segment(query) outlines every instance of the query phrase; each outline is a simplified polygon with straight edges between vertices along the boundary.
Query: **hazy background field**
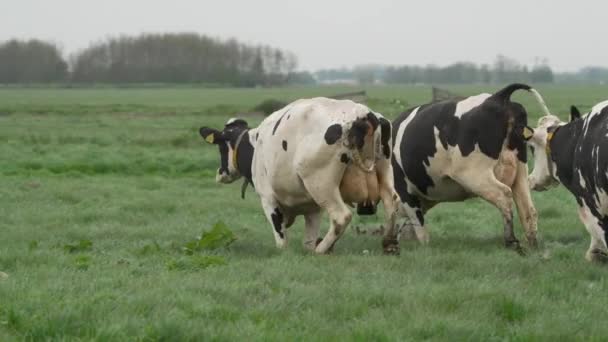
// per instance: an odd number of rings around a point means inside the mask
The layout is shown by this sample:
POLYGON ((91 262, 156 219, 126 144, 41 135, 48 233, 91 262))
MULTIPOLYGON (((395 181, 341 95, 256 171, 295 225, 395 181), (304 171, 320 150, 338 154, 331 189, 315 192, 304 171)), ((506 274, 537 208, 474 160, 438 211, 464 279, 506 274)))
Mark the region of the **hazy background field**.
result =
MULTIPOLYGON (((245 200, 240 200, 240 183, 227 186, 215 184, 213 176, 220 160, 215 148, 204 144, 197 131, 201 125, 219 126, 236 113, 246 112, 266 98, 285 100, 322 95, 332 95, 361 88, 333 87, 240 89, 211 89, 184 87, 160 87, 145 89, 43 89, 0 88, 0 270, 9 276, 0 280, 0 340, 136 340, 320 340, 393 340, 397 339, 504 340, 603 340, 608 330, 600 319, 605 316, 608 269, 584 261, 589 237, 577 218, 574 202, 562 188, 533 196, 540 216, 539 229, 543 248, 523 258, 502 248, 502 227, 497 210, 479 201, 440 205, 427 216, 432 241, 428 247, 405 241, 400 258, 381 255, 379 236, 358 235, 350 228, 330 256, 310 256, 301 246, 303 222, 300 218, 288 233, 290 245, 286 251, 275 250, 271 229, 262 212, 257 196, 250 189, 245 200), (227 248, 184 254, 182 247, 221 219, 238 239, 227 248)), ((409 106, 430 100, 430 87, 417 86, 367 87, 370 107, 392 118, 409 106)), ((608 94, 608 86, 551 86, 538 87, 551 109, 565 119, 569 105, 576 104, 585 110, 608 94)), ((529 94, 518 93, 515 98, 525 104, 533 124, 540 112, 529 94)), ((494 86, 450 86, 450 91, 465 95, 498 88, 494 86)), ((354 218, 354 225, 372 225, 381 220, 354 218)), ((245 116, 252 126, 260 122, 261 116, 245 116)), ((518 223, 518 236, 524 238, 518 223)))

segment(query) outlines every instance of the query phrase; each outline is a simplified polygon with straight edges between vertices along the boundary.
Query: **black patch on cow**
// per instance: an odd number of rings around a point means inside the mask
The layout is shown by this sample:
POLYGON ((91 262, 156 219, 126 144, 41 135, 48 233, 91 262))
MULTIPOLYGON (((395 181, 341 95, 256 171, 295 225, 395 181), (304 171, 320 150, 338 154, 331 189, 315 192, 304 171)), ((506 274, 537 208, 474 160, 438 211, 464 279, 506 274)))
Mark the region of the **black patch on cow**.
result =
POLYGON ((276 122, 274 127, 273 128, 272 135, 275 135, 275 133, 280 124, 282 120, 285 116, 290 110, 290 108, 283 113, 277 122, 276 122))
POLYGON ((368 127, 368 122, 365 118, 361 118, 354 121, 348 133, 348 140, 350 145, 355 147, 360 150, 363 148, 365 141, 365 137, 367 133, 368 127))
POLYGON ((341 138, 342 134, 342 126, 339 124, 334 124, 330 126, 329 126, 326 131, 324 137, 325 140, 328 145, 332 145, 334 144, 341 138))
POLYGON ((254 150, 254 148, 250 141, 248 133, 245 133, 242 137, 238 147, 237 154, 237 165, 239 173, 244 177, 254 186, 255 186, 252 179, 252 165, 254 150))
POLYGON ((272 214, 271 212, 271 217, 274 228, 277 233, 281 238, 282 239, 284 238, 284 234, 282 230, 282 226, 284 218, 283 214, 282 213, 279 209, 280 208, 275 208, 274 212, 272 214))
POLYGON ((384 155, 387 159, 390 158, 391 151, 391 147, 389 143, 390 142, 391 134, 391 125, 389 121, 384 118, 380 118, 379 120, 381 129, 381 138, 382 150, 384 155))
POLYGON ((288 115, 286 119, 287 120, 291 119, 290 118, 290 115, 288 115))
POLYGON ((586 205, 594 216, 598 219, 600 225, 606 234, 608 230, 608 213, 602 212, 597 194, 601 190, 608 193, 608 178, 606 174, 608 167, 608 136, 608 107, 605 107, 599 114, 589 115, 582 119, 577 119, 556 129, 550 142, 551 159, 555 162, 557 175, 560 181, 574 196, 579 206, 586 205))
POLYGON ((432 178, 426 173, 426 167, 430 166, 430 158, 437 154, 436 143, 437 138, 444 149, 456 146, 465 157, 469 155, 478 147, 481 152, 492 159, 498 159, 508 133, 508 149, 517 150, 518 159, 524 163, 527 159, 526 143, 523 137, 523 129, 527 124, 527 113, 521 104, 503 101, 516 89, 526 89, 527 85, 514 85, 502 90, 498 96, 491 96, 478 106, 473 108, 459 118, 454 115, 457 107, 458 100, 449 100, 432 103, 420 107, 415 116, 405 128, 401 141, 396 141, 396 134, 400 126, 411 114, 416 108, 410 109, 398 117, 393 123, 393 145, 399 145, 404 174, 423 194, 428 194, 428 188, 434 186, 432 178), (438 137, 435 136, 435 130, 438 130, 438 137))
POLYGON ((424 226, 424 216, 421 210, 419 209, 418 208, 415 212, 417 219, 418 219, 421 226, 424 226))
POLYGON ((259 137, 259 133, 257 131, 255 137, 256 141, 257 141, 259 137))
POLYGON ((228 147, 225 142, 222 142, 218 144, 220 155, 220 167, 218 171, 219 174, 229 174, 228 163, 228 159, 229 151, 228 147))
POLYGON ((524 135, 524 130, 527 125, 527 113, 525 109, 520 103, 511 102, 506 105, 508 115, 512 123, 511 131, 509 137, 507 149, 517 151, 517 156, 520 162, 525 163, 527 162, 527 144, 524 135))
POLYGON ((421 204, 419 199, 416 195, 410 194, 407 190, 407 184, 405 180, 405 175, 403 171, 396 161, 394 155, 391 161, 393 170, 394 180, 394 187, 402 202, 405 203, 412 208, 421 208, 421 204))
POLYGON ((340 159, 341 162, 347 164, 350 160, 350 159, 346 153, 342 153, 340 159))
POLYGON ((245 120, 241 119, 236 119, 231 122, 225 125, 225 128, 233 128, 248 129, 248 124, 245 120))
POLYGON ((379 124, 379 120, 377 116, 373 113, 371 112, 366 115, 367 119, 372 126, 373 130, 375 131, 377 128, 379 124))
POLYGON ((284 151, 287 151, 287 141, 283 140, 282 143, 282 147, 284 151))
POLYGON ((572 105, 570 109, 570 121, 574 121, 581 118, 581 114, 577 107, 573 105, 572 105))

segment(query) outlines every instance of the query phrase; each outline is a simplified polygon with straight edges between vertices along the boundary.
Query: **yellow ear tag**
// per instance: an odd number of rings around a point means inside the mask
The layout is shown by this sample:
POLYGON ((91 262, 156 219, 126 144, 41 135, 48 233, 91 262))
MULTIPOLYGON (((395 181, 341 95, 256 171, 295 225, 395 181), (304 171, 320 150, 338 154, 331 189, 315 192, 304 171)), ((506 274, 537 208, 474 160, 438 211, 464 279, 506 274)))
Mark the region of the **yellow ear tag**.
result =
POLYGON ((525 139, 530 139, 532 137, 534 133, 533 132, 530 128, 524 126, 523 135, 525 139))
POLYGON ((209 134, 206 138, 205 136, 205 141, 206 141, 211 144, 213 144, 214 140, 214 134, 209 134))

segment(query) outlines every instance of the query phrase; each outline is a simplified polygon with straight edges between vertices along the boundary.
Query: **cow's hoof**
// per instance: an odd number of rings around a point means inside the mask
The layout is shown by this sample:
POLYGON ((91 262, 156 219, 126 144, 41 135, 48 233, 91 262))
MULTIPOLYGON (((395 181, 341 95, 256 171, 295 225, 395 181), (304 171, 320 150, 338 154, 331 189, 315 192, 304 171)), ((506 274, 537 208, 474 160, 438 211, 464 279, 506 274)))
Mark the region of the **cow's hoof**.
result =
POLYGON ((505 244, 506 248, 513 250, 519 254, 519 255, 524 256, 526 255, 526 251, 525 250, 520 244, 518 240, 514 240, 512 241, 506 241, 505 244))
POLYGON ((607 264, 608 262, 608 253, 605 251, 598 249, 593 249, 590 253, 590 259, 591 261, 596 263, 607 264))
POLYGON ((538 249, 539 245, 537 238, 534 236, 532 237, 527 237, 527 242, 528 246, 532 249, 538 249))
MULTIPOLYGON (((332 254, 334 250, 335 242, 328 248, 326 252, 320 254, 332 254)), ((320 244, 323 239, 321 238, 317 238, 316 245, 317 247, 320 244)))
POLYGON ((382 241, 383 251, 385 255, 399 255, 400 253, 400 248, 399 243, 397 239, 386 239, 382 241))

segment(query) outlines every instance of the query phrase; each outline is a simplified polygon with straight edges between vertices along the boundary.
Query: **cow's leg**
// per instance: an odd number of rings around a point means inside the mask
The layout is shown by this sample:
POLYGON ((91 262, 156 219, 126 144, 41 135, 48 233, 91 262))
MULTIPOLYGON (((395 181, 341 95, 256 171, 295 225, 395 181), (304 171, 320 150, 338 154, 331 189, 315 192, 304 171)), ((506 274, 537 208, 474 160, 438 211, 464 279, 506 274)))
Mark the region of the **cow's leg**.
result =
POLYGON ((385 230, 382 244, 385 252, 392 254, 398 254, 399 250, 399 245, 398 238, 399 234, 396 223, 398 196, 394 189, 393 178, 393 171, 389 159, 382 159, 377 164, 377 172, 379 187, 379 195, 384 207, 385 230))
POLYGON ((513 195, 511 189, 496 178, 492 169, 479 173, 474 173, 468 172, 461 174, 453 175, 452 178, 473 193, 484 199, 498 208, 503 216, 504 230, 504 240, 506 248, 512 248, 520 253, 524 252, 515 236, 513 228, 513 212, 512 207, 513 195))
POLYGON ((287 245, 287 238, 286 231, 287 219, 275 200, 262 198, 262 203, 263 209, 268 220, 272 225, 276 246, 279 248, 285 248, 287 245))
POLYGON ((304 247, 309 250, 314 251, 318 242, 319 234, 321 212, 314 212, 305 215, 305 230, 303 242, 304 247))
POLYGON ((530 247, 537 248, 537 212, 531 197, 530 190, 527 179, 528 171, 527 164, 518 161, 518 168, 516 177, 512 188, 514 200, 518 213, 519 218, 526 235, 526 238, 530 247))
POLYGON ((303 159, 297 161, 298 167, 297 171, 304 186, 316 204, 322 209, 327 210, 330 221, 330 227, 327 233, 321 242, 316 246, 315 253, 324 254, 331 250, 333 246, 345 230, 352 218, 352 213, 342 198, 340 190, 340 185, 346 169, 347 165, 339 160, 339 153, 328 153, 316 152, 313 159, 303 159))
POLYGON ((352 214, 348 207, 343 200, 338 186, 339 181, 334 180, 330 177, 331 173, 325 175, 313 173, 306 178, 302 177, 303 182, 310 195, 319 206, 327 211, 330 219, 330 227, 327 233, 321 242, 315 247, 315 253, 324 254, 331 250, 333 246, 343 233, 350 222, 352 218, 352 214))
POLYGON ((418 196, 406 192, 400 195, 402 201, 401 206, 401 210, 405 212, 405 214, 409 220, 414 230, 417 240, 423 244, 427 244, 430 240, 429 234, 427 229, 425 225, 424 214, 424 209, 421 201, 418 196))
POLYGON ((605 236, 605 232, 600 222, 590 211, 587 206, 583 205, 582 207, 579 207, 579 217, 585 226, 591 237, 590 246, 586 254, 586 259, 590 261, 601 262, 605 263, 608 262, 608 250, 605 236))
POLYGON ((334 244, 339 239, 346 229, 352 218, 352 213, 342 200, 339 190, 337 189, 331 193, 333 193, 333 198, 329 198, 325 201, 319 203, 324 203, 323 207, 327 210, 330 221, 330 227, 327 233, 321 242, 316 246, 315 253, 324 254, 333 249, 334 244))

